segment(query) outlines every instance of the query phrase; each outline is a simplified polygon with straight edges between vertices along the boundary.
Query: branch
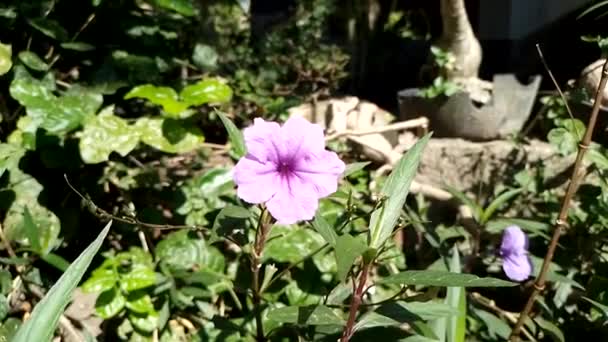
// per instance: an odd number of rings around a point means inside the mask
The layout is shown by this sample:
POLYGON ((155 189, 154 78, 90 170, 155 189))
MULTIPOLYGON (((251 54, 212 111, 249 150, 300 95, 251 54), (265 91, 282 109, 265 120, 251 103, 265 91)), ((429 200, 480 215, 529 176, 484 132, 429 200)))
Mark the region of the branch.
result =
POLYGON ((608 80, 608 59, 604 64, 600 83, 596 95, 594 104, 589 119, 586 131, 582 141, 579 145, 578 151, 570 182, 563 200, 558 219, 556 221, 553 235, 543 262, 541 270, 534 284, 532 292, 524 308, 521 313, 517 322, 511 333, 509 340, 513 342, 519 341, 519 333, 538 295, 545 287, 546 276, 561 234, 567 225, 567 220, 568 212, 572 199, 575 194, 582 177, 582 175, 580 171, 584 156, 591 142, 592 135, 594 130, 603 96, 604 89, 608 80))
POLYGON ((335 140, 335 139, 346 136, 361 136, 382 133, 399 130, 409 129, 414 128, 421 127, 425 128, 428 127, 429 122, 426 117, 421 117, 414 119, 395 123, 384 126, 380 126, 375 128, 362 129, 358 130, 345 130, 328 135, 325 139, 327 141, 335 140))

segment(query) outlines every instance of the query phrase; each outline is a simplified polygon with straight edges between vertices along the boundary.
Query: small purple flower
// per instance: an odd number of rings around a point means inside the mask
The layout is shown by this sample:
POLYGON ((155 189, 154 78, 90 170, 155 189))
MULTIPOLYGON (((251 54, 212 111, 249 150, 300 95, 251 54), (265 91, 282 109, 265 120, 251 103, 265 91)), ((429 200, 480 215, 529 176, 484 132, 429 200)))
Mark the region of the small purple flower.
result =
POLYGON ((235 166, 234 179, 237 186, 237 193, 240 198, 249 203, 264 203, 272 216, 281 224, 292 224, 302 220, 309 220, 313 218, 317 209, 319 199, 336 192, 339 177, 344 171, 345 165, 334 152, 326 151, 323 130, 319 125, 311 123, 300 117, 292 117, 281 126, 275 122, 268 122, 260 118, 256 118, 253 125, 244 130, 244 138, 248 152, 235 166))
POLYGON ((504 229, 500 253, 503 259, 503 263, 502 267, 505 273, 511 280, 518 281, 526 280, 530 275, 532 271, 532 264, 528 254, 528 239, 525 233, 516 224, 508 227, 504 229))

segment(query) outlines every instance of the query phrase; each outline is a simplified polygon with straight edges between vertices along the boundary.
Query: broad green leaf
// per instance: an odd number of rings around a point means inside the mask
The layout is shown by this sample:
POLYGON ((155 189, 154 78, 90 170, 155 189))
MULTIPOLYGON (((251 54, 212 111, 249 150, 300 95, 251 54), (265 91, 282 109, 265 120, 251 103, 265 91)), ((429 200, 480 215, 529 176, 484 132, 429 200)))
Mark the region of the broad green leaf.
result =
POLYGON ((236 158, 239 158, 243 156, 247 153, 247 150, 244 139, 243 134, 227 116, 223 113, 219 111, 216 111, 217 114, 225 127, 229 137, 232 149, 233 149, 236 158))
POLYGON ((134 129, 140 136, 142 142, 164 152, 171 153, 185 153, 196 149, 204 140, 203 133, 197 127, 185 127, 179 121, 170 119, 155 118, 141 117, 135 124, 134 129))
POLYGON ((127 297, 126 307, 131 311, 141 314, 155 313, 155 309, 151 299, 150 295, 143 291, 137 291, 130 294, 127 297))
POLYGON ((121 276, 120 281, 120 285, 122 290, 128 293, 133 291, 138 290, 152 286, 156 283, 156 275, 153 269, 145 267, 135 267, 137 268, 132 268, 130 272, 121 276))
POLYGON ((364 169, 366 166, 370 164, 370 162, 354 162, 356 163, 351 163, 347 165, 346 164, 345 170, 343 173, 343 177, 347 177, 359 171, 364 169))
POLYGON ((481 319, 486 326, 490 335, 493 340, 497 340, 499 338, 502 340, 508 340, 511 330, 510 326, 502 320, 491 313, 483 310, 474 309, 474 313, 481 319))
POLYGON ((95 117, 85 123, 83 131, 81 132, 79 145, 81 158, 86 164, 94 164, 103 162, 108 160, 111 153, 116 152, 123 156, 125 156, 133 150, 137 145, 139 141, 139 137, 138 132, 131 127, 124 119, 113 115, 114 107, 110 106, 103 110, 95 117))
POLYGON ((321 305, 316 306, 293 306, 274 309, 268 312, 268 319, 271 320, 282 323, 288 323, 302 325, 343 325, 345 324, 344 320, 328 307, 321 305))
POLYGON ((72 50, 82 52, 91 51, 95 49, 95 46, 87 43, 81 42, 67 42, 59 44, 61 47, 67 50, 72 50))
POLYGON ((382 188, 379 195, 385 201, 381 208, 376 210, 372 213, 369 226, 370 230, 369 247, 379 249, 387 238, 391 235, 400 215, 408 193, 410 185, 417 171, 421 155, 432 134, 431 132, 419 140, 399 161, 389 176, 382 188))
POLYGON ((37 18, 35 19, 28 20, 28 23, 33 27, 45 35, 52 38, 60 41, 64 41, 68 39, 68 34, 66 30, 56 21, 45 18, 37 18))
POLYGON ((216 217, 213 223, 213 236, 210 238, 208 243, 210 244, 216 241, 221 237, 236 235, 242 235, 248 226, 248 220, 251 216, 251 212, 247 209, 239 206, 227 205, 226 207, 222 208, 216 217))
POLYGON ((346 278, 356 258, 362 255, 367 248, 365 241, 359 238, 354 237, 349 234, 344 234, 337 238, 335 246, 335 252, 338 270, 337 275, 339 281, 343 282, 346 278))
POLYGON ((156 258, 168 266, 170 270, 192 270, 198 266, 201 266, 205 257, 206 249, 205 242, 196 236, 193 232, 186 230, 181 230, 167 235, 163 240, 159 242, 156 248, 156 258))
POLYGON ((131 312, 129 315, 129 320, 133 326, 140 330, 144 332, 151 333, 158 327, 159 315, 156 311, 145 315, 141 315, 131 312))
POLYGON ((126 298, 122 294, 120 290, 116 288, 111 289, 101 293, 98 297, 95 304, 95 311, 99 317, 104 319, 108 319, 117 315, 123 310, 126 304, 126 298))
POLYGON ((230 101, 232 97, 232 89, 226 84, 219 79, 215 78, 206 78, 192 85, 187 86, 182 89, 180 96, 184 102, 188 103, 191 106, 197 106, 208 103, 224 103, 230 101))
POLYGON ((211 46, 199 43, 197 43, 194 48, 192 56, 192 60, 195 65, 205 71, 215 70, 217 67, 219 56, 216 50, 211 46))
POLYGON ((599 146, 594 146, 588 150, 586 154, 585 153, 585 158, 595 164, 596 167, 601 170, 608 170, 608 150, 604 149, 599 146))
POLYGON ((157 87, 150 84, 134 87, 130 92, 125 95, 124 99, 141 98, 146 99, 154 104, 161 105, 164 111, 171 115, 171 117, 179 117, 179 114, 187 110, 188 104, 180 101, 177 94, 174 89, 167 87, 157 87))
POLYGON ((12 65, 12 46, 10 45, 0 43, 0 76, 4 75, 5 74, 11 69, 12 65))
POLYGON ((429 270, 425 271, 406 271, 383 278, 378 282, 388 284, 414 285, 427 286, 464 287, 498 287, 515 286, 518 284, 499 279, 487 277, 481 278, 472 274, 464 274, 442 271, 434 271, 429 270))
POLYGON ((312 223, 313 228, 323 237, 326 242, 332 246, 336 246, 338 236, 336 232, 332 226, 318 213, 317 213, 312 223))
POLYGON ((39 71, 46 71, 48 68, 48 64, 41 59, 38 55, 33 52, 29 51, 23 51, 18 54, 18 58, 28 67, 31 69, 39 71))
POLYGON ((295 229, 283 226, 274 226, 271 231, 269 240, 266 245, 263 256, 264 261, 271 259, 280 262, 294 263, 309 254, 322 247, 324 244, 323 238, 317 233, 309 229, 295 229))
POLYGON ((6 170, 17 165, 24 152, 22 148, 16 145, 3 143, 4 144, 0 144, 0 178, 6 170))
POLYGON ((85 281, 82 286, 82 291, 89 293, 99 293, 104 292, 113 288, 118 283, 119 279, 117 272, 112 268, 102 268, 94 271, 90 278, 85 281))
POLYGON ((578 148, 578 141, 576 137, 573 133, 562 127, 558 127, 551 130, 548 134, 547 138, 549 142, 557 148, 557 150, 561 155, 566 156, 576 152, 578 148))
POLYGON ((289 305, 294 306, 309 306, 315 305, 322 302, 323 298, 319 295, 302 289, 298 286, 298 282, 292 280, 285 288, 285 294, 288 300, 289 305))
POLYGON ((44 297, 35 307, 30 318, 21 327, 12 341, 15 342, 44 341, 50 341, 54 333, 60 318, 65 308, 71 299, 72 293, 80 281, 103 242, 110 228, 112 222, 110 221, 94 241, 86 248, 52 287, 44 297))
POLYGON ((522 192, 524 189, 513 189, 502 193, 498 196, 484 209, 482 214, 480 218, 480 224, 486 224, 491 217, 498 208, 505 203, 522 192))

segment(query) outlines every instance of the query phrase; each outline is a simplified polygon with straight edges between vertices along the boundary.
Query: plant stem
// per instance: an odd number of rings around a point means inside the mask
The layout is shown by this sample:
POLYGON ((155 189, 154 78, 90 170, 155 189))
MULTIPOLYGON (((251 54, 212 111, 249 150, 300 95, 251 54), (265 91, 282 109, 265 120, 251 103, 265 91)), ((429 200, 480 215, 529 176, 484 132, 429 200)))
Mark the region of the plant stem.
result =
POLYGON ((256 325, 256 341, 261 342, 266 341, 266 339, 263 328, 262 313, 261 302, 262 292, 260 288, 260 279, 261 259, 268 235, 272 226, 271 221, 272 218, 269 214, 266 209, 263 209, 260 215, 260 217, 256 231, 252 258, 251 262, 252 278, 253 300, 254 310, 256 325))
POLYGON ((360 274, 359 278, 359 282, 356 288, 351 301, 348 321, 341 338, 340 342, 348 342, 352 336, 355 322, 358 310, 362 302, 362 298, 364 294, 365 285, 366 285, 369 272, 371 266, 371 262, 364 262, 363 267, 360 274))
POLYGON ((578 188, 582 175, 580 171, 584 155, 589 147, 597 119, 600 106, 603 99, 603 92, 608 80, 608 61, 606 61, 603 67, 601 79, 599 85, 584 137, 580 144, 570 182, 563 200, 559 216, 555 224, 555 229, 546 254, 543 263, 541 270, 533 286, 533 290, 512 331, 509 340, 513 342, 519 341, 519 333, 539 293, 544 289, 546 277, 550 263, 552 260, 559 238, 567 224, 567 216, 571 201, 578 188))

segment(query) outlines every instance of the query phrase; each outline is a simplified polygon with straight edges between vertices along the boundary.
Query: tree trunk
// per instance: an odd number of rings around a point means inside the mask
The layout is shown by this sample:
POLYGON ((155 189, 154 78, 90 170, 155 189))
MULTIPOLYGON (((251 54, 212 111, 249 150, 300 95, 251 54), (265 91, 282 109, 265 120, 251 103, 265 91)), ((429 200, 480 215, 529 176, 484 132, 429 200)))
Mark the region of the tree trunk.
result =
POLYGON ((437 45, 444 50, 452 53, 455 58, 454 68, 446 73, 447 79, 462 79, 477 78, 482 58, 482 51, 481 46, 474 33, 468 18, 465 5, 464 0, 441 0, 440 7, 443 27, 442 34, 437 45))

